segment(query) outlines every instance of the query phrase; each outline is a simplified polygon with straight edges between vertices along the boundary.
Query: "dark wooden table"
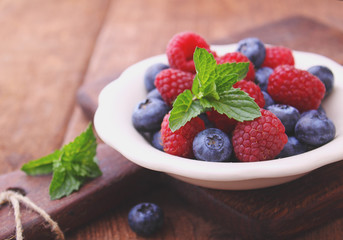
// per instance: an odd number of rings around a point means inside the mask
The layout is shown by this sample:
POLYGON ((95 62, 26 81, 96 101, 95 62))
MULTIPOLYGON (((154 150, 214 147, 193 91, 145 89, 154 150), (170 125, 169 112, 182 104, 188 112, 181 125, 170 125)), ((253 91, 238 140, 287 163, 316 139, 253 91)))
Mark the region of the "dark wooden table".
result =
MULTIPOLYGON (((343 31, 343 2, 337 0, 323 1, 319 0, 289 1, 232 1, 228 0, 208 1, 202 0, 174 1, 104 0, 99 1, 65 0, 56 1, 48 0, 15 1, 1 0, 0 5, 0 107, 1 111, 0 124, 0 174, 5 174, 20 168, 23 163, 50 153, 72 139, 85 129, 89 120, 78 105, 76 97, 79 89, 82 85, 100 82, 115 78, 128 66, 144 58, 165 52, 166 44, 175 33, 186 30, 194 31, 205 37, 211 43, 220 42, 233 36, 292 16, 302 16, 316 20, 338 31, 343 31)), ((132 204, 141 200, 151 200, 159 203, 166 212, 166 226, 156 239, 229 239, 228 235, 217 230, 217 226, 204 217, 189 203, 168 189, 160 188, 155 191, 147 192, 136 199, 128 199, 126 203, 115 207, 110 211, 80 227, 67 233, 67 239, 139 239, 127 226, 127 213, 132 204)), ((305 233, 295 239, 343 239, 343 218, 341 217, 309 232, 305 233)), ((308 39, 309 45, 316 40, 308 39)))

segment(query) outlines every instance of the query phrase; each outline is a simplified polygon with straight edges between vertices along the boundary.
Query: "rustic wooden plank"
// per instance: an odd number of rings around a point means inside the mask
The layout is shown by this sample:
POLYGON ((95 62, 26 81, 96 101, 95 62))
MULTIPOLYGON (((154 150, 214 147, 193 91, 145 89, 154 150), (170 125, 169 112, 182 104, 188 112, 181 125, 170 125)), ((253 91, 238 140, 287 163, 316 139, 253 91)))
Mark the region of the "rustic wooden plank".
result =
MULTIPOLYGON (((341 15, 343 4, 339 1, 324 2, 319 0, 305 0, 301 3, 303 7, 299 7, 299 1, 291 0, 286 2, 280 1, 246 1, 237 3, 229 0, 218 0, 210 4, 207 0, 191 0, 182 2, 174 1, 164 1, 148 0, 143 2, 138 0, 127 1, 123 0, 116 0, 111 3, 106 21, 100 35, 86 75, 85 82, 96 81, 103 79, 113 79, 130 65, 150 56, 164 53, 167 43, 173 35, 181 31, 190 30, 196 32, 205 37, 207 41, 211 43, 243 32, 250 29, 297 15, 309 16, 323 23, 328 23, 343 31, 343 19, 341 15)), ((270 31, 269 35, 274 34, 270 31)))
POLYGON ((100 28, 104 19, 109 1, 85 1, 79 0, 45 1, 37 0, 27 1, 20 0, 16 1, 0 1, 0 37, 1 41, 0 48, 0 106, 1 112, 0 125, 1 129, 0 136, 0 174, 18 169, 23 163, 49 153, 60 146, 63 140, 66 127, 75 104, 75 93, 82 81, 100 28))
MULTIPOLYGON (((21 171, 16 171, 0 176, 0 192, 10 189, 19 189, 25 192, 27 197, 29 198, 45 211, 57 222, 63 231, 67 231, 86 223, 96 217, 113 208, 118 206, 130 198, 135 199, 141 193, 156 186, 160 181, 155 180, 158 174, 142 168, 128 161, 117 152, 104 144, 100 144, 97 149, 99 162, 103 175, 87 183, 75 194, 54 201, 50 200, 48 192, 51 175, 35 177, 28 176, 21 171)), ((54 237, 50 230, 46 227, 44 220, 35 213, 24 209, 21 212, 25 239, 49 239, 54 237)), ((9 205, 0 207, 0 239, 7 239, 14 234, 15 227, 14 218, 11 213, 9 205)))
POLYGON ((312 19, 301 16, 298 16, 276 21, 267 25, 269 27, 264 26, 256 27, 234 35, 225 37, 214 42, 218 44, 224 44, 230 42, 236 42, 243 38, 253 36, 257 37, 266 43, 285 46, 295 50, 312 52, 323 55, 332 59, 341 64, 343 64, 343 52, 336 49, 343 49, 343 31, 312 19), (311 28, 311 32, 307 30, 311 28))

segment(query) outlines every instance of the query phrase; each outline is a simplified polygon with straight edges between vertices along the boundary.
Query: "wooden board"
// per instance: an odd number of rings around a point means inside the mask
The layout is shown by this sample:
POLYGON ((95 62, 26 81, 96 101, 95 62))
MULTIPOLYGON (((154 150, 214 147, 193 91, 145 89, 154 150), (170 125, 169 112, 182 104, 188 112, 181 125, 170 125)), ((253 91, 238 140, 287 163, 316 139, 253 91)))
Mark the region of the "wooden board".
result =
POLYGON ((16 170, 25 162, 47 154, 60 147, 75 103, 75 93, 83 80, 98 34, 103 22, 109 2, 108 0, 101 1, 65 0, 58 1, 58 4, 50 1, 31 0, 33 1, 0 1, 0 36, 1 40, 0 49, 0 105, 1 113, 0 124, 1 128, 0 137, 0 174, 16 170))
MULTIPOLYGON (((0 192, 11 189, 20 192, 22 192, 40 207, 44 209, 54 220, 58 222, 62 230, 67 231, 86 223, 110 209, 121 204, 124 200, 137 197, 140 194, 157 186, 159 181, 153 180, 158 176, 153 172, 142 168, 128 161, 117 152, 104 144, 100 144, 97 149, 97 155, 103 175, 87 183, 77 193, 58 200, 51 201, 48 192, 51 176, 30 177, 21 171, 16 171, 0 176, 0 192)), ((32 211, 25 210, 21 212, 25 239, 45 239, 53 237, 50 231, 45 226, 44 220, 32 211)), ((0 239, 9 238, 14 235, 14 229, 15 225, 14 218, 10 213, 10 206, 4 206, 0 208, 0 239)))
MULTIPOLYGON (((343 163, 337 163, 320 169, 296 181, 275 187, 257 190, 245 191, 217 191, 194 186, 166 177, 169 186, 199 209, 205 217, 211 219, 224 227, 223 236, 236 235, 246 239, 286 239, 328 222, 342 215, 342 190, 343 178, 341 174, 343 167, 343 163)), ((336 50, 343 47, 343 33, 338 30, 330 28, 325 25, 309 19, 300 17, 295 17, 274 23, 217 41, 216 44, 223 44, 235 42, 245 37, 254 36, 261 38, 265 42, 285 46, 298 50, 315 52, 330 57, 338 62, 343 63, 343 54, 336 50), (307 39, 319 39, 311 46, 307 43, 307 39), (303 34, 306 29, 314 29, 306 35, 303 34), (319 47, 323 42, 328 42, 325 46, 319 47)), ((98 92, 93 89, 101 89, 100 85, 105 84, 109 81, 105 79, 85 85, 80 90, 78 95, 80 104, 88 116, 92 116, 95 110, 98 92)))

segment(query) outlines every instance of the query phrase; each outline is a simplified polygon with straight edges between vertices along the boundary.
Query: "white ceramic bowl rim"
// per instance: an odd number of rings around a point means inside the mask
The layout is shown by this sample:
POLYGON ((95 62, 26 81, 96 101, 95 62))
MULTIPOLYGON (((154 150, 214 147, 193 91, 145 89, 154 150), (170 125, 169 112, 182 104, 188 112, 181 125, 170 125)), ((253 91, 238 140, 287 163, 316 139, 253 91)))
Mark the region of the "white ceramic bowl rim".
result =
MULTIPOLYGON (((95 128, 99 136, 104 142, 118 151, 134 163, 149 169, 190 178, 211 181, 236 181, 260 178, 278 178, 303 174, 323 166, 343 159, 343 108, 338 104, 343 102, 343 80, 343 67, 332 60, 317 54, 298 51, 293 51, 297 68, 306 69, 314 65, 324 65, 330 68, 335 76, 335 85, 332 94, 324 101, 323 105, 329 117, 336 125, 336 136, 334 140, 327 144, 311 151, 298 155, 286 158, 257 162, 244 163, 240 162, 227 162, 223 163, 198 161, 175 156, 164 153, 152 147, 133 127, 131 123, 131 116, 133 108, 139 101, 144 99, 145 93, 142 77, 146 68, 154 63, 161 62, 168 63, 165 55, 159 55, 139 62, 126 69, 119 78, 107 85, 102 91, 99 97, 99 106, 96 112, 94 120, 95 128)), ((213 46, 211 48, 220 54, 236 50, 236 44, 213 46)))

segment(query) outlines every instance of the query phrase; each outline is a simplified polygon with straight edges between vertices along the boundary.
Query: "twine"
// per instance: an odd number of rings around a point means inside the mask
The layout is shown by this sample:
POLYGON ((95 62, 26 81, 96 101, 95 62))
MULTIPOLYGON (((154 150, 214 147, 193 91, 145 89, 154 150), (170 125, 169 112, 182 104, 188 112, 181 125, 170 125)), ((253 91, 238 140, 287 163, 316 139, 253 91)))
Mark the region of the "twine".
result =
POLYGON ((52 220, 50 216, 41 208, 34 204, 29 198, 22 195, 16 192, 9 190, 1 193, 0 194, 0 205, 7 203, 7 202, 11 204, 14 210, 14 214, 16 226, 16 239, 19 240, 23 240, 23 230, 21 220, 20 207, 20 203, 24 204, 28 208, 33 210, 43 217, 46 222, 48 222, 52 232, 56 233, 56 239, 65 240, 64 235, 63 233, 56 222, 52 220))

